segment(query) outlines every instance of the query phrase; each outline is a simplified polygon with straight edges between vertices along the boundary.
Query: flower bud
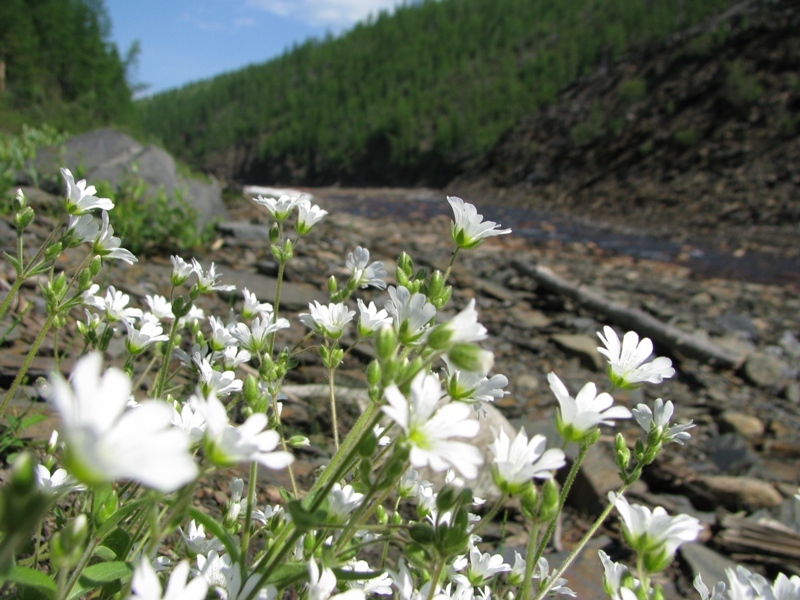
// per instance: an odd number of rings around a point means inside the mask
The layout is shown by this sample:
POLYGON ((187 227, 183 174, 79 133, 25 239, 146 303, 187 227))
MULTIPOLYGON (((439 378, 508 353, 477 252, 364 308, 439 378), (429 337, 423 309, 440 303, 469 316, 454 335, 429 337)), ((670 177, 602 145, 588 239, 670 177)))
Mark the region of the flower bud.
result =
POLYGON ((624 474, 626 473, 630 463, 631 454, 629 449, 627 447, 624 436, 620 433, 617 433, 615 440, 615 462, 624 478, 624 474))
POLYGON ((385 509, 382 505, 378 505, 378 506, 375 512, 375 518, 379 524, 384 525, 388 523, 388 515, 385 509))
POLYGON ((540 519, 544 521, 550 521, 557 515, 560 501, 560 493, 557 484, 554 479, 547 479, 542 486, 542 499, 539 514, 540 519))
POLYGON ((15 198, 16 209, 21 209, 26 207, 27 201, 23 191, 20 189, 18 189, 15 198))
POLYGON ((280 235, 280 228, 277 223, 273 223, 270 227, 268 235, 269 240, 271 244, 275 244, 278 240, 280 235))
POLYGON ((427 291, 426 295, 429 301, 433 302, 433 300, 437 298, 442 293, 444 285, 444 277, 440 270, 435 270, 428 281, 427 286, 427 291))
POLYGON ((447 483, 441 490, 436 497, 436 508, 441 513, 448 511, 456 505, 460 491, 460 487, 456 486, 451 483, 447 483))
POLYGON ((102 259, 99 255, 92 258, 92 259, 88 267, 93 277, 98 275, 102 267, 102 259))
POLYGON ((257 403, 260 395, 257 380, 252 374, 248 374, 243 383, 243 397, 246 404, 252 406, 257 403))
POLYGON ((379 385, 381 380, 381 365, 377 360, 373 360, 368 366, 366 372, 367 380, 369 387, 375 387, 379 385))
POLYGON ((524 515, 527 519, 533 522, 538 521, 538 494, 535 485, 530 485, 521 493, 520 498, 521 508, 524 515))
POLYGON ((335 276, 331 275, 327 281, 327 287, 329 294, 335 294, 338 289, 338 284, 335 276))
POLYGON ((96 508, 94 518, 97 525, 101 525, 104 523, 115 514, 119 507, 119 498, 117 492, 112 490, 105 497, 101 497, 100 502, 96 508))
POLYGON ((56 259, 61 253, 63 248, 63 244, 59 241, 51 245, 46 249, 44 254, 47 261, 51 261, 56 259))
POLYGON ((397 269, 405 274, 407 278, 410 278, 413 272, 413 262, 410 256, 406 252, 402 252, 398 258, 397 263, 397 269))
POLYGON ((430 545, 434 540, 434 532, 433 528, 426 524, 422 523, 414 523, 409 529, 409 536, 417 543, 424 546, 430 545))
POLYGON ((91 271, 87 268, 80 270, 78 277, 78 287, 80 292, 86 291, 91 287, 92 283, 92 276, 91 271))
POLYGON ((50 543, 51 562, 57 569, 66 568, 70 568, 78 563, 84 551, 88 534, 88 521, 85 514, 82 514, 77 517, 65 525, 62 529, 52 537, 50 543))
POLYGON ((302 448, 310 446, 310 441, 307 437, 300 435, 296 435, 291 437, 288 441, 289 446, 293 448, 302 448))
POLYGON ((457 343, 452 346, 447 353, 448 357, 455 367, 467 371, 478 373, 488 373, 493 365, 494 357, 492 352, 484 350, 473 344, 461 343, 457 343))
POLYGON ((17 229, 21 231, 28 227, 33 219, 35 215, 33 209, 29 206, 27 206, 14 215, 14 224, 17 229))
POLYGON ((375 339, 375 345, 379 360, 386 361, 392 357, 395 351, 397 344, 397 338, 395 330, 392 326, 387 324, 382 326, 378 331, 378 333, 375 339))

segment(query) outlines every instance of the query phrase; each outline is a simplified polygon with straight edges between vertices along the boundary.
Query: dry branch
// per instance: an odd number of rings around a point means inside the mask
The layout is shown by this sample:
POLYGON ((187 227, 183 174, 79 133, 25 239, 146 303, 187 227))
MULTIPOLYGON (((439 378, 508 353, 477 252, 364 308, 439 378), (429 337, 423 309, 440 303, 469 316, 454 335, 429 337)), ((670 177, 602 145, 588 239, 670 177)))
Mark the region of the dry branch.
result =
POLYGON ((610 300, 582 285, 571 283, 560 277, 547 267, 527 264, 514 259, 511 264, 517 271, 532 278, 546 289, 570 298, 583 306, 603 315, 618 326, 636 331, 641 335, 651 338, 659 346, 668 348, 675 353, 723 368, 737 369, 742 364, 744 357, 724 349, 711 342, 704 340, 661 321, 644 311, 626 306, 610 300))

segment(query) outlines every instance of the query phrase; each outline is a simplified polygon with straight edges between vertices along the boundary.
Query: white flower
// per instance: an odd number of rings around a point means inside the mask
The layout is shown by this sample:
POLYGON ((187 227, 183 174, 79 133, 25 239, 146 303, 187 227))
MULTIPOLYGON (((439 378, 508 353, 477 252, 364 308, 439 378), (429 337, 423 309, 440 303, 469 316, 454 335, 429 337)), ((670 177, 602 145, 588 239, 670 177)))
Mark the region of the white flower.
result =
POLYGON ((244 305, 241 314, 243 319, 251 319, 268 315, 269 315, 270 321, 274 311, 273 305, 269 303, 260 303, 255 294, 251 293, 247 288, 243 288, 244 305))
POLYGON ((179 429, 183 430, 189 438, 191 447, 195 446, 201 442, 204 436, 206 424, 204 415, 191 407, 191 397, 190 400, 184 403, 179 412, 177 406, 175 407, 172 418, 172 424, 179 429))
POLYGON ((472 586, 477 587, 484 584, 489 579, 498 573, 510 571, 512 567, 503 561, 503 557, 499 554, 481 553, 479 549, 472 545, 469 555, 469 565, 466 576, 472 586))
POLYGON ((162 341, 166 341, 170 338, 163 333, 162 327, 151 322, 144 322, 139 330, 128 320, 124 321, 128 334, 125 342, 127 350, 133 355, 137 355, 144 351, 146 347, 154 343, 162 341))
POLYGON ((45 465, 37 464, 35 474, 38 487, 45 493, 58 496, 64 494, 74 491, 82 491, 86 489, 85 486, 80 485, 73 477, 69 475, 65 469, 58 469, 51 474, 45 465))
POLYGON ((280 440, 279 434, 273 430, 264 430, 268 422, 267 414, 261 413, 254 413, 240 426, 234 427, 229 423, 225 408, 212 392, 206 400, 196 396, 192 399, 196 409, 204 415, 206 420, 205 444, 207 457, 218 466, 229 467, 241 462, 255 461, 270 469, 283 469, 295 460, 289 452, 274 451, 280 440))
POLYGON ((359 506, 364 495, 355 491, 352 486, 348 484, 343 487, 338 483, 335 483, 328 496, 328 515, 329 523, 340 524, 346 522, 347 516, 359 506))
POLYGON ((62 417, 63 425, 62 436, 66 448, 65 465, 68 471, 80 481, 90 485, 128 479, 140 481, 143 485, 166 493, 174 491, 195 478, 198 470, 189 453, 189 441, 185 433, 171 426, 173 407, 158 400, 145 401, 134 408, 128 408, 131 385, 130 379, 120 370, 110 367, 101 378, 102 359, 99 353, 91 353, 77 361, 73 371, 71 387, 57 372, 50 377, 49 397, 62 417))
POLYGON ((359 298, 357 302, 360 314, 360 318, 358 326, 358 332, 360 336, 365 337, 369 336, 384 325, 388 325, 392 323, 392 319, 385 309, 378 310, 374 302, 370 302, 369 305, 365 305, 363 301, 359 298))
POLYGON ((700 594, 701 600, 728 600, 728 596, 725 592, 726 590, 726 586, 724 582, 718 582, 710 591, 702 580, 701 574, 698 574, 693 582, 693 586, 698 592, 700 594))
POLYGON ((289 217, 293 209, 305 201, 307 201, 304 196, 291 197, 291 196, 284 194, 277 200, 273 198, 260 195, 253 200, 258 204, 266 207, 271 216, 277 221, 284 221, 289 217))
POLYGON ((122 320, 127 321, 142 317, 142 311, 137 308, 128 308, 129 296, 117 290, 112 286, 108 287, 104 298, 93 295, 99 288, 94 283, 91 288, 84 293, 83 298, 84 304, 103 310, 107 318, 110 322, 114 322, 122 320))
POLYGON ((298 217, 295 229, 299 235, 304 235, 310 231, 312 227, 329 213, 316 205, 312 205, 308 199, 302 198, 298 205, 298 217))
POLYGON ((272 315, 262 314, 262 316, 252 321, 249 327, 243 323, 237 323, 230 331, 231 335, 239 341, 243 347, 255 354, 265 349, 270 335, 282 329, 290 328, 290 324, 288 320, 284 318, 279 318, 273 323, 272 315))
POLYGON ((607 393, 596 394, 596 387, 592 382, 585 384, 574 400, 570 395, 567 389, 554 372, 547 375, 550 386, 559 403, 560 409, 557 416, 557 424, 560 434, 568 441, 580 441, 600 425, 606 425, 613 426, 613 419, 623 419, 632 417, 631 413, 627 408, 620 406, 612 406, 614 399, 607 393))
POLYGON ((454 221, 451 221, 450 233, 453 241, 457 247, 466 249, 473 248, 480 244, 486 237, 495 236, 511 233, 511 229, 500 230, 497 223, 490 221, 483 221, 483 216, 477 213, 476 207, 469 203, 464 202, 461 198, 448 196, 447 199, 454 212, 454 221))
POLYGON ((438 378, 421 371, 410 384, 410 403, 394 383, 385 389, 384 395, 389 405, 381 409, 402 428, 411 447, 410 462, 416 468, 429 466, 436 471, 443 471, 452 466, 468 479, 474 479, 477 475, 477 467, 483 463, 481 452, 471 444, 450 440, 451 437, 474 437, 480 428, 478 422, 469 418, 470 410, 466 404, 451 402, 436 410, 443 393, 438 378))
POLYGON ((418 293, 412 294, 407 288, 390 286, 387 290, 391 298, 386 301, 385 308, 392 318, 400 341, 406 345, 423 342, 430 322, 436 314, 436 308, 429 302, 424 294, 418 293))
POLYGON ((325 600, 329 599, 340 600, 362 600, 366 597, 364 591, 360 589, 351 589, 341 594, 331 595, 336 588, 337 582, 336 576, 331 569, 324 567, 320 570, 315 560, 312 557, 308 562, 309 580, 307 584, 307 594, 308 600, 325 600))
POLYGON ((224 551, 224 546, 220 540, 215 537, 207 538, 205 532, 203 524, 199 525, 194 520, 190 520, 186 534, 180 527, 178 529, 186 545, 188 552, 192 555, 207 555, 212 551, 220 552, 224 551))
POLYGON ((639 424, 648 435, 653 430, 658 429, 661 435, 661 442, 675 442, 683 446, 684 440, 688 440, 691 436, 686 430, 693 428, 694 424, 690 420, 687 424, 675 425, 669 428, 669 422, 674 410, 673 404, 670 400, 665 403, 661 398, 657 398, 654 404, 654 411, 644 404, 640 404, 632 411, 634 416, 639 424))
POLYGON ((211 315, 208 319, 211 329, 211 336, 209 340, 209 347, 215 351, 221 351, 230 346, 237 346, 237 339, 231 334, 231 327, 230 329, 218 318, 211 315))
POLYGON ((93 243, 93 249, 95 254, 102 257, 122 260, 130 264, 137 262, 137 258, 128 250, 120 247, 121 242, 120 238, 114 236, 114 230, 109 221, 108 213, 104 209, 101 213, 102 217, 102 224, 98 234, 93 243))
POLYGON ((207 596, 208 584, 203 577, 197 577, 187 583, 189 572, 189 563, 185 560, 179 563, 172 571, 165 591, 162 596, 161 584, 155 571, 149 561, 143 558, 137 566, 133 574, 131 584, 131 594, 128 599, 147 600, 202 600, 207 596))
POLYGON ((609 363, 608 374, 613 385, 622 388, 631 388, 642 382, 659 383, 665 378, 672 377, 675 372, 670 359, 665 357, 658 357, 648 363, 643 364, 651 355, 653 351, 653 346, 650 338, 643 338, 640 342, 637 332, 630 331, 625 334, 621 344, 616 332, 610 327, 604 326, 605 337, 598 331, 598 335, 605 347, 597 347, 600 353, 607 357, 609 363))
POLYGON ((446 392, 452 400, 467 402, 492 402, 497 398, 501 398, 508 393, 504 389, 508 384, 508 378, 501 374, 497 374, 488 379, 485 373, 460 370, 451 364, 445 355, 444 360, 447 366, 445 381, 446 392))
POLYGON ((174 319, 174 316, 171 304, 168 299, 161 295, 156 294, 152 295, 147 294, 146 297, 146 301, 152 313, 160 320, 169 320, 174 319))
POLYGON ((198 354, 192 359, 198 367, 200 372, 200 382, 204 394, 211 394, 225 396, 231 393, 241 391, 243 386, 243 382, 235 378, 235 371, 217 371, 213 369, 208 359, 204 358, 200 359, 198 354))
POLYGON ((328 305, 321 305, 316 299, 313 304, 309 304, 310 313, 300 313, 299 318, 302 323, 321 335, 335 339, 339 338, 342 334, 344 327, 352 320, 355 315, 355 311, 350 310, 342 303, 332 303, 328 305))
POLYGON ((352 271, 352 278, 356 283, 356 287, 367 288, 365 287, 373 286, 379 289, 386 289, 386 284, 383 279, 388 275, 384 267, 384 263, 380 261, 369 263, 370 254, 369 250, 358 245, 352 253, 348 253, 346 260, 346 267, 352 271))
POLYGON ((223 367, 227 370, 233 370, 242 364, 247 363, 252 357, 251 353, 247 350, 240 350, 235 346, 227 346, 222 352, 223 367))
POLYGON ((619 512, 623 522, 623 534, 629 546, 644 558, 644 566, 650 573, 662 570, 671 561, 675 551, 681 543, 694 541, 703 528, 697 519, 684 514, 673 517, 669 516, 664 508, 658 507, 652 510, 642 505, 630 505, 625 497, 609 492, 608 496, 619 512))
POLYGON ((502 491, 513 494, 523 492, 533 478, 546 479, 552 478, 552 471, 559 469, 565 465, 565 456, 563 451, 556 448, 546 449, 546 438, 542 435, 536 435, 529 442, 526 433, 523 427, 512 442, 504 430, 500 430, 499 434, 489 448, 495 456, 493 463, 493 477, 496 484, 502 491))
MULTIPOLYGON (((546 558, 542 557, 538 560, 536 568, 534 570, 533 579, 538 580, 539 590, 548 582, 550 576, 550 571, 549 564, 546 558)), ((576 595, 573 591, 566 586, 567 581, 563 578, 557 578, 549 587, 549 594, 560 594, 575 597, 576 595)))
POLYGON ((426 339, 429 346, 435 349, 443 349, 459 343, 471 343, 483 340, 487 337, 487 329, 478 322, 478 314, 475 308, 475 300, 473 297, 465 308, 449 321, 433 328, 426 339))
POLYGON ((526 561, 519 552, 515 551, 515 559, 514 564, 509 573, 508 580, 511 585, 517 586, 521 585, 524 580, 524 578, 526 567, 526 561))
MULTIPOLYGON (((392 595, 391 585, 392 581, 388 573, 384 571, 381 575, 367 579, 350 581, 349 583, 350 587, 362 590, 365 594, 392 595)), ((360 560, 348 565, 344 565, 341 569, 355 573, 362 573, 369 574, 371 570, 367 562, 360 560)))
POLYGON ((217 591, 222 593, 223 598, 227 598, 227 581, 226 572, 231 569, 231 558, 227 555, 219 555, 214 549, 206 555, 197 555, 197 564, 200 574, 210 586, 218 587, 217 591))
POLYGON ((75 242, 71 245, 77 245, 81 243, 93 242, 99 234, 100 228, 91 214, 83 214, 78 216, 72 215, 69 217, 68 228, 72 233, 72 237, 75 242))
POLYGON ((61 172, 66 184, 66 210, 71 215, 79 215, 98 208, 107 211, 113 209, 114 205, 110 199, 106 198, 99 198, 95 195, 97 192, 94 186, 87 186, 85 179, 80 180, 76 183, 70 170, 66 168, 61 168, 61 172))
POLYGON ((224 285, 217 282, 218 278, 222 275, 216 273, 214 261, 206 272, 197 260, 193 258, 192 263, 194 271, 198 277, 197 288, 200 293, 209 293, 212 291, 231 291, 235 289, 235 285, 224 285))
POLYGON ((185 282, 192 274, 196 272, 195 266, 186 262, 183 258, 177 255, 172 255, 170 259, 173 265, 173 270, 170 279, 172 286, 178 286, 185 282))

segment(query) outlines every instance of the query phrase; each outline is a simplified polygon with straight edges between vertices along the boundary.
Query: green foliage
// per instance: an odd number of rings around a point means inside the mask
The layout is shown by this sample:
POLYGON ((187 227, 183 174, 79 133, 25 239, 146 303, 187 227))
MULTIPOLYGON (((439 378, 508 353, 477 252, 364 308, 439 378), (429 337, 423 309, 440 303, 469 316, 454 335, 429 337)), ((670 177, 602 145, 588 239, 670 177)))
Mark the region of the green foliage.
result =
POLYGON ((602 131, 604 119, 602 109, 598 101, 593 101, 591 109, 591 113, 588 120, 574 127, 571 131, 571 137, 576 144, 580 144, 590 140, 602 131))
POLYGON ((642 78, 635 78, 623 81, 618 85, 617 92, 620 100, 625 107, 629 106, 644 99, 647 94, 647 84, 642 78))
MULTIPOLYGON (((701 20, 730 4, 730 0, 692 0, 691 7, 675 0, 646 3, 639 0, 569 0, 561 2, 538 0, 430 0, 402 5, 391 16, 384 12, 338 37, 310 41, 292 48, 279 58, 144 99, 136 104, 144 132, 158 136, 169 151, 194 166, 208 166, 233 148, 247 147, 257 157, 248 172, 235 172, 230 175, 323 183, 335 181, 354 183, 446 182, 463 164, 488 150, 521 116, 556 98, 557 91, 579 76, 592 72, 603 58, 617 58, 630 48, 661 38, 701 20)), ((642 91, 635 87, 624 92, 635 99, 642 91)))
POLYGON ((14 182, 16 173, 24 172, 37 187, 39 180, 39 174, 33 162, 40 149, 59 145, 67 138, 67 134, 56 130, 56 129, 46 124, 39 128, 23 125, 21 134, 13 134, 0 132, 0 197, 5 196, 14 182))
POLYGON ((675 142, 681 146, 690 147, 694 145, 700 139, 700 134, 695 130, 691 128, 688 128, 677 131, 674 135, 675 142))
POLYGON ((185 199, 179 189, 170 197, 161 188, 155 193, 149 193, 144 181, 134 172, 122 182, 117 190, 112 190, 107 182, 98 182, 96 186, 100 197, 113 197, 115 205, 112 215, 115 234, 123 240, 126 248, 136 255, 179 253, 198 249, 208 244, 213 236, 213 224, 201 229, 197 224, 197 212, 185 199))
POLYGON ((132 91, 126 79, 126 72, 136 58, 136 46, 125 57, 121 57, 116 47, 109 39, 111 25, 101 0, 3 0, 0 4, 0 60, 5 62, 7 78, 5 92, 0 98, 0 128, 14 132, 24 123, 51 123, 58 127, 77 131, 102 124, 127 121, 132 117, 132 91))
POLYGON ((763 87, 759 84, 757 76, 753 75, 749 73, 745 64, 741 61, 734 61, 728 65, 725 85, 726 97, 734 106, 741 109, 745 109, 755 103, 763 94, 763 87))

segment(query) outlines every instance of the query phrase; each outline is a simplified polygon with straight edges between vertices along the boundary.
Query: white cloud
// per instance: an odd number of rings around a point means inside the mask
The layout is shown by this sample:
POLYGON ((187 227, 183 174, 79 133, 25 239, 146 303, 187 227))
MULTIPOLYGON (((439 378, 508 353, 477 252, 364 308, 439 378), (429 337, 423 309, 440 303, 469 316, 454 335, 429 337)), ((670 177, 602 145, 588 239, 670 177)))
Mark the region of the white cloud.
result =
POLYGON ((291 18, 305 22, 313 26, 348 26, 364 19, 370 14, 377 15, 380 10, 391 10, 396 6, 402 4, 404 0, 247 0, 248 6, 257 8, 284 17, 291 18))

